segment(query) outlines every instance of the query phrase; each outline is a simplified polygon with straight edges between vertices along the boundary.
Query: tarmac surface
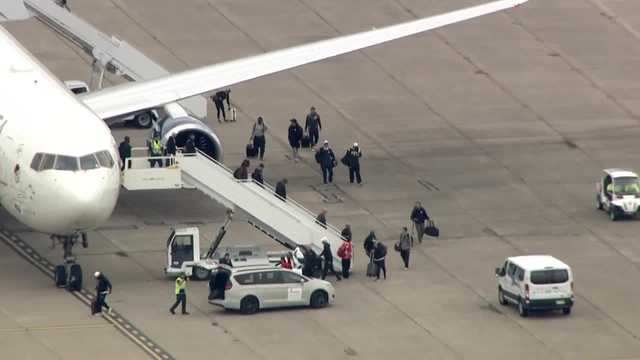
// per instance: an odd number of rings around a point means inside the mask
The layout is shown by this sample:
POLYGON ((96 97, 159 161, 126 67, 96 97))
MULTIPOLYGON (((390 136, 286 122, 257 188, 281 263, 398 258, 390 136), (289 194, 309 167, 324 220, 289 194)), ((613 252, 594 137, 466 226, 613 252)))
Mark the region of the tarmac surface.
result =
MULTIPOLYGON (((208 243, 223 220, 224 208, 195 191, 122 192, 117 209, 108 223, 90 234, 90 248, 76 250, 87 277, 97 269, 107 273, 115 287, 109 300, 117 311, 175 359, 220 356, 230 359, 499 359, 640 359, 640 313, 636 308, 640 293, 640 249, 638 220, 612 222, 595 207, 595 185, 604 167, 640 168, 640 11, 640 2, 632 0, 533 0, 515 10, 485 17, 232 87, 232 101, 239 111, 238 122, 218 124, 210 107, 210 124, 223 141, 226 165, 234 168, 242 159, 253 119, 262 114, 270 127, 264 173, 271 184, 284 175, 289 179, 289 195, 312 210, 328 209, 328 221, 337 226, 352 225, 356 250, 355 277, 337 284, 337 303, 323 310, 267 311, 248 317, 208 305, 206 283, 189 284, 189 316, 169 315, 168 308, 173 301, 173 283, 161 274, 166 263, 165 244, 171 226, 199 225, 208 243), (514 308, 499 306, 494 270, 506 257, 520 254, 551 254, 573 266, 577 302, 570 316, 549 312, 521 319, 514 308), (311 105, 317 107, 323 122, 322 138, 328 139, 338 155, 356 140, 363 150, 363 187, 348 184, 345 168, 338 169, 335 186, 325 189, 335 201, 323 202, 320 172, 309 151, 295 164, 290 160, 285 133, 291 117, 303 118, 311 105), (364 276, 363 239, 371 228, 392 248, 415 200, 421 200, 440 228, 441 236, 414 247, 409 272, 401 271, 400 257, 391 250, 388 256, 389 280, 374 282, 364 276)), ((72 10, 107 33, 123 38, 172 71, 176 71, 404 21, 482 3, 477 0, 181 0, 70 0, 72 10)), ((147 358, 147 354, 100 316, 90 317, 88 308, 0 242, 0 280, 4 289, 0 298, 0 349, 18 359, 147 358)), ((89 58, 34 19, 6 27, 59 78, 89 80, 89 58)), ((60 261, 61 249, 51 249, 48 236, 31 232, 3 213, 2 224, 52 263, 60 261)), ((233 223, 224 244, 274 244, 242 222, 233 223)), ((113 131, 117 141, 130 134, 134 145, 142 146, 149 131, 116 126, 113 131)))

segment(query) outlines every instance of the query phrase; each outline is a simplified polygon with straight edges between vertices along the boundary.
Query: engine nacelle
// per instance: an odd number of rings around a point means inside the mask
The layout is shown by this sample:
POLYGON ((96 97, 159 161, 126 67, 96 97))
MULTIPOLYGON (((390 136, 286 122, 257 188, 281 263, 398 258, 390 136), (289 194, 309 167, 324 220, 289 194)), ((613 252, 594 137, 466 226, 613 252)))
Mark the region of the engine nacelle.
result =
POLYGON ((162 119, 158 123, 162 143, 165 144, 171 135, 175 136, 176 144, 179 147, 183 147, 191 134, 195 135, 195 143, 196 147, 217 161, 222 162, 223 154, 221 142, 213 130, 200 120, 190 115, 181 106, 176 103, 171 103, 162 107, 161 115, 162 119))

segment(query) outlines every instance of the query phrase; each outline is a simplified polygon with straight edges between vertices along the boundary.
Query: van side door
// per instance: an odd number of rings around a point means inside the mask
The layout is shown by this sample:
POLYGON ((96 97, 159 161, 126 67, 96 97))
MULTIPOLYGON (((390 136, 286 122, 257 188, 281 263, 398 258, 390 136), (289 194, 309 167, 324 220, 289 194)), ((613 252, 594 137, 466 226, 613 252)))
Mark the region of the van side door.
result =
POLYGON ((506 273, 503 279, 502 285, 503 291, 506 297, 513 301, 517 301, 519 295, 518 288, 517 284, 515 280, 517 266, 509 261, 506 267, 506 273))

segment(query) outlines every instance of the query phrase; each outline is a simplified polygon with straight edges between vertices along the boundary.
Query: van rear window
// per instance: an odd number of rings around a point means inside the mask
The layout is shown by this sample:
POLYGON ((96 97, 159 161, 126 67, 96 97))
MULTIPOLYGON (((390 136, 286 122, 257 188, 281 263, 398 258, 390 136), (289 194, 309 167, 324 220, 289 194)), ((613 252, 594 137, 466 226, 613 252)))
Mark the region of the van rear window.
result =
POLYGON ((554 270, 548 270, 532 271, 530 277, 532 283, 540 285, 541 284, 554 284, 563 283, 567 282, 569 277, 567 269, 558 269, 554 270))

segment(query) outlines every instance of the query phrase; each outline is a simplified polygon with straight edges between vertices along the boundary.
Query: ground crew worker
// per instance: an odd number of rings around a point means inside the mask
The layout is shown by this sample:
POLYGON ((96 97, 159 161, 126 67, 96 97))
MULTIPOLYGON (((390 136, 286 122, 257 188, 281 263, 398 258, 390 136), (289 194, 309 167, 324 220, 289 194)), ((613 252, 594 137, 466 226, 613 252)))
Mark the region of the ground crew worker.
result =
POLYGON ((180 303, 182 307, 182 315, 186 315, 190 314, 186 311, 186 289, 187 279, 184 274, 180 274, 176 279, 175 283, 175 287, 176 301, 170 309, 170 313, 175 315, 175 309, 180 303))
POLYGON ((106 276, 99 271, 94 272, 94 276, 97 282, 96 287, 96 301, 98 309, 107 308, 109 314, 113 313, 112 312, 111 307, 106 303, 106 299, 107 295, 111 294, 112 290, 112 286, 110 282, 106 276))
MULTIPOLYGON (((162 157, 163 155, 163 149, 162 144, 159 138, 155 137, 148 143, 148 147, 149 157, 162 157)), ((149 159, 150 165, 153 169, 155 167, 156 163, 157 163, 159 167, 162 167, 162 160, 160 159, 154 158, 156 159, 149 159)))
POLYGON ((334 270, 333 263, 333 255, 328 240, 325 236, 322 240, 323 246, 323 250, 320 255, 324 259, 324 263, 322 275, 322 279, 324 280, 329 272, 335 275, 338 281, 340 281, 341 277, 339 273, 334 270))
POLYGON ((314 146, 318 143, 319 139, 319 134, 322 127, 320 117, 316 111, 315 107, 311 107, 310 112, 307 116, 305 122, 305 131, 307 131, 309 135, 310 141, 310 146, 314 146))
MULTIPOLYGON (((130 140, 129 136, 125 136, 123 141, 119 144, 119 148, 118 148, 121 161, 121 172, 125 167, 125 163, 127 158, 131 158, 132 152, 132 148, 130 144, 130 140)), ((129 163, 128 168, 130 168, 130 164, 129 163)))
POLYGON ((410 218, 415 226, 418 239, 421 244, 423 237, 425 229, 425 221, 430 219, 426 211, 419 201, 417 201, 411 213, 410 218))

